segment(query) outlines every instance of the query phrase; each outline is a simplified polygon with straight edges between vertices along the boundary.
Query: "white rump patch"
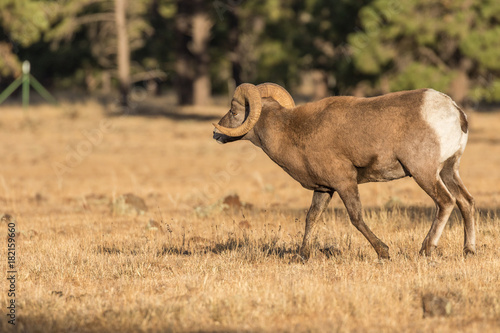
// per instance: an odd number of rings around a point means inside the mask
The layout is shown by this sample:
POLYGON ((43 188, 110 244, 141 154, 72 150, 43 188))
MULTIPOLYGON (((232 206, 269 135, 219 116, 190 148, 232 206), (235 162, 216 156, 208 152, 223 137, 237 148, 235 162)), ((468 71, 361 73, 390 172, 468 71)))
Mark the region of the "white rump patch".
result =
POLYGON ((422 108, 422 114, 425 120, 434 130, 438 138, 440 147, 440 163, 445 161, 459 151, 463 153, 467 140, 467 134, 462 132, 460 122, 460 112, 455 106, 455 104, 449 96, 431 89, 425 93, 422 108))

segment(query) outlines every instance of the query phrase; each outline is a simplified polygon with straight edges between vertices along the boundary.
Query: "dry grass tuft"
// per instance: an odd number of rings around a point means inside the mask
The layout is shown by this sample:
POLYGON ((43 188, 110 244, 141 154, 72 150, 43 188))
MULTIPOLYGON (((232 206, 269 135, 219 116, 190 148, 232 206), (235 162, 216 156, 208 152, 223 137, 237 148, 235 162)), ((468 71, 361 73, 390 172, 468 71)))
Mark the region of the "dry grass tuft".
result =
POLYGON ((428 293, 422 296, 422 301, 423 313, 424 317, 445 316, 450 316, 452 312, 452 307, 451 302, 447 299, 443 297, 438 296, 431 293, 428 293))

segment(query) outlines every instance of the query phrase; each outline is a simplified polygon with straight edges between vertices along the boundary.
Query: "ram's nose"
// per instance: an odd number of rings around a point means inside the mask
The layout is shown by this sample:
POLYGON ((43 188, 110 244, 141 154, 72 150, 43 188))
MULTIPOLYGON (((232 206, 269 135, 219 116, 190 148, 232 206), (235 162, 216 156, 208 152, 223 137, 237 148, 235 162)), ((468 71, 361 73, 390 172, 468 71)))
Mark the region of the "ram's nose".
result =
POLYGON ((224 139, 225 135, 221 133, 216 129, 214 129, 213 134, 213 139, 215 139, 218 143, 223 144, 227 142, 224 139))

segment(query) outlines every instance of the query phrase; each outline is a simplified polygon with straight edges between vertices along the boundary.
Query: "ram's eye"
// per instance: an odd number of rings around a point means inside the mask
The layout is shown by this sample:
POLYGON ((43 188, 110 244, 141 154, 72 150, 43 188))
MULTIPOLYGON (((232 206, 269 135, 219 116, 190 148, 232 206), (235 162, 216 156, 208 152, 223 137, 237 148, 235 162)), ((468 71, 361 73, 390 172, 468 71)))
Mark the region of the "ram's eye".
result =
POLYGON ((232 116, 236 116, 238 113, 234 111, 230 110, 230 112, 232 116))

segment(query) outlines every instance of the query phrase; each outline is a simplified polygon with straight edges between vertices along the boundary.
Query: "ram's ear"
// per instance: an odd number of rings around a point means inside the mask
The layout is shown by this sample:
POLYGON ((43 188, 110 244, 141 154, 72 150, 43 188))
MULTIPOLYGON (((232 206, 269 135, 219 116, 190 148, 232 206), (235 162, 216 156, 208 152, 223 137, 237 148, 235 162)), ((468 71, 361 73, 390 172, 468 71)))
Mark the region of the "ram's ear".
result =
POLYGON ((242 105, 240 101, 233 99, 231 102, 231 107, 230 111, 234 114, 237 115, 235 114, 245 113, 245 104, 242 105))

